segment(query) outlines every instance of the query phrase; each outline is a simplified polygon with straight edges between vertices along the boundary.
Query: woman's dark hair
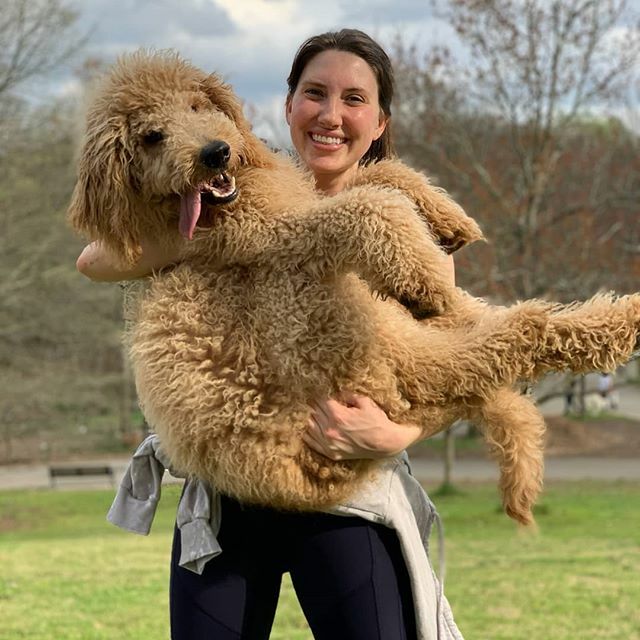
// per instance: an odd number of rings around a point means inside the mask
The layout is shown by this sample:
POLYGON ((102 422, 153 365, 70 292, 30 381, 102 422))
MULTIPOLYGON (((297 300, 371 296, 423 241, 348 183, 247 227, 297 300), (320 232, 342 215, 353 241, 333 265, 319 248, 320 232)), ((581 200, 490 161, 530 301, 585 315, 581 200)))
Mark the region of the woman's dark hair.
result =
MULTIPOLYGON (((329 50, 343 51, 354 54, 363 59, 372 69, 376 77, 378 89, 378 101, 383 112, 388 119, 391 115, 391 106, 394 90, 394 75, 391 61, 380 45, 364 32, 354 29, 343 29, 336 32, 328 32, 311 37, 300 46, 294 58, 290 73, 287 79, 289 99, 293 96, 303 72, 310 60, 320 53, 329 50)), ((373 141, 370 147, 361 160, 362 164, 395 156, 395 151, 392 143, 390 122, 387 122, 384 132, 378 140, 373 141)))

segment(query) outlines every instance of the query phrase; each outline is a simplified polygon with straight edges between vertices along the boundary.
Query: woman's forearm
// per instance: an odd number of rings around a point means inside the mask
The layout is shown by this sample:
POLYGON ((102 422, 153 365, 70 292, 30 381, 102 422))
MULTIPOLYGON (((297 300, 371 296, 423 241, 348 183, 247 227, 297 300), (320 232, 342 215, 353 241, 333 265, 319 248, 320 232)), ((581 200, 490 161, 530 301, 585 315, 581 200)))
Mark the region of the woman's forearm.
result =
POLYGON ((94 281, 111 282, 136 279, 150 275, 154 271, 180 261, 180 252, 178 243, 170 245, 162 245, 147 241, 141 243, 142 252, 138 261, 133 265, 124 267, 120 266, 117 258, 99 241, 95 241, 85 247, 76 262, 76 267, 80 273, 94 281))
POLYGON ((381 408, 369 398, 352 394, 342 394, 341 400, 329 399, 317 402, 314 407, 307 429, 303 435, 303 439, 311 448, 333 460, 386 458, 396 455, 415 442, 422 438, 423 431, 421 427, 409 424, 399 425, 392 422, 381 408))

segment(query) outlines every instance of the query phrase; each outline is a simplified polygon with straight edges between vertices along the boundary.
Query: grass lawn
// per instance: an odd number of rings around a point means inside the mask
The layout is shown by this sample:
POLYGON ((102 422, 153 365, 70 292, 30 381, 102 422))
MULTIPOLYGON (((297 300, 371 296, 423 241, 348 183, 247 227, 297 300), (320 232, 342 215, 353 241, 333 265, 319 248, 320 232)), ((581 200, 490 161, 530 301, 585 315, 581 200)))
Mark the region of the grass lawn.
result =
MULTIPOLYGON (((493 486, 464 487, 462 493, 434 498, 446 527, 447 593, 465 640, 640 640, 640 483, 577 483, 548 486, 538 514, 539 534, 522 534, 497 508, 496 490, 493 486)), ((167 487, 149 538, 121 532, 103 520, 112 497, 112 491, 0 491, 0 639, 5 640, 152 640, 168 638, 167 594, 169 549, 178 488, 167 487)), ((272 638, 280 640, 311 639, 289 583, 285 582, 272 638)))

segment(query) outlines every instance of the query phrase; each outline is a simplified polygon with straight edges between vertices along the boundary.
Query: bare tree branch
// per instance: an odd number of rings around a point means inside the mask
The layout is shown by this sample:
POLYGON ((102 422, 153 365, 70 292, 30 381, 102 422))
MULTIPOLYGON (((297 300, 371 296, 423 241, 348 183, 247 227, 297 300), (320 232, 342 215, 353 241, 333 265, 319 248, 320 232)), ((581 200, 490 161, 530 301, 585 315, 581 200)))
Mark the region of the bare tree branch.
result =
POLYGON ((73 29, 77 15, 64 0, 3 0, 0 6, 0 96, 11 92, 20 84, 32 78, 46 75, 63 63, 84 44, 85 38, 77 35, 73 29))
POLYGON ((464 261, 474 283, 485 273, 484 292, 503 298, 520 298, 544 295, 585 296, 601 285, 628 287, 634 270, 616 263, 613 257, 631 256, 629 239, 623 231, 640 241, 640 234, 626 227, 637 213, 640 191, 635 135, 613 118, 595 116, 620 98, 622 89, 633 81, 633 69, 640 60, 640 32, 627 13, 626 0, 435 0, 441 17, 451 23, 466 51, 460 64, 449 51, 432 50, 423 61, 407 55, 410 48, 397 46, 394 55, 404 72, 398 85, 403 114, 396 125, 400 150, 440 179, 482 223, 493 242, 481 259, 464 261), (426 89, 437 95, 424 98, 426 89), (401 135, 405 125, 410 134, 401 135))

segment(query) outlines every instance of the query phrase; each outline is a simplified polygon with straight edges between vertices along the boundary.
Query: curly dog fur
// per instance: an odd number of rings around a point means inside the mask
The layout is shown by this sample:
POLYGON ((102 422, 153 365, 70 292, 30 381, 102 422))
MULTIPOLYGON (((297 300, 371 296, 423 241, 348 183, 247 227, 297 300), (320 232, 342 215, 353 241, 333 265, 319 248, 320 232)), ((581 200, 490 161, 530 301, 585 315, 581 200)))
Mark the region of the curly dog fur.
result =
POLYGON ((533 380, 551 370, 610 370, 629 359, 637 345, 640 322, 640 296, 602 296, 566 307, 535 299, 506 308, 493 307, 448 284, 442 246, 453 248, 482 237, 477 225, 444 193, 398 161, 384 161, 361 169, 350 188, 330 198, 316 193, 311 178, 285 158, 271 152, 254 136, 230 87, 171 53, 139 53, 122 59, 107 78, 88 113, 87 131, 70 212, 72 225, 92 238, 99 238, 126 264, 137 260, 141 237, 172 242, 178 228, 192 240, 184 242, 185 260, 175 268, 155 275, 138 301, 130 336, 132 358, 141 405, 177 469, 211 482, 221 491, 243 500, 290 509, 321 509, 345 500, 377 468, 374 460, 331 461, 304 446, 301 436, 310 414, 309 401, 347 390, 371 396, 395 422, 424 425, 425 438, 463 417, 480 423, 500 462, 503 503, 508 514, 524 524, 532 521, 531 508, 542 486, 544 422, 532 402, 511 388, 520 380, 533 380))

